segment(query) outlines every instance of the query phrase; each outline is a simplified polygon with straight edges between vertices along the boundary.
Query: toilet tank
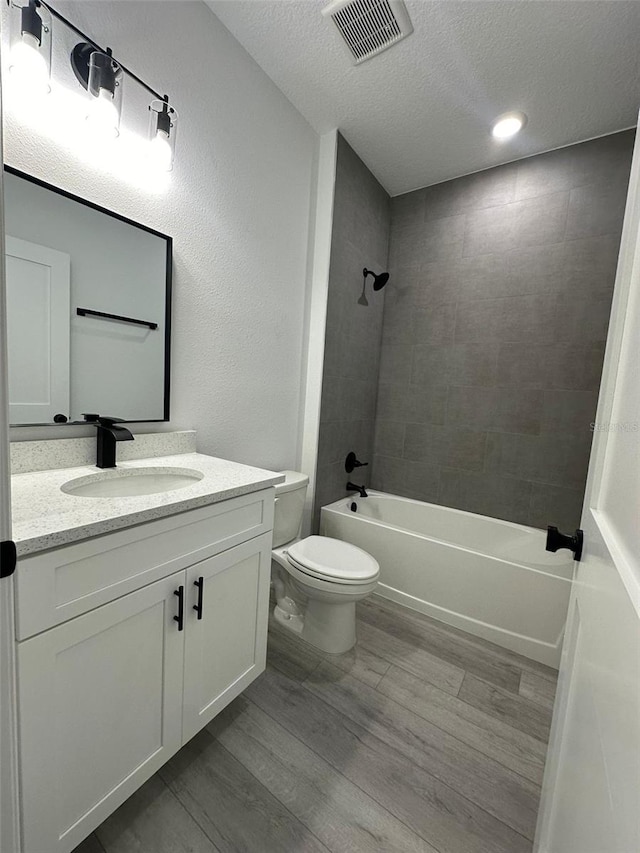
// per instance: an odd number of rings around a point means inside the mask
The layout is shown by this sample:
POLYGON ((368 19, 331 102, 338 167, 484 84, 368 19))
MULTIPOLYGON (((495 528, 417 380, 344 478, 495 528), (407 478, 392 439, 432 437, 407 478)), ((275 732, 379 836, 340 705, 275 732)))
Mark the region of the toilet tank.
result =
POLYGON ((283 471, 285 481, 275 486, 276 495, 275 500, 273 540, 273 548, 278 547, 292 541, 297 536, 302 520, 307 487, 309 480, 307 475, 292 471, 283 471))

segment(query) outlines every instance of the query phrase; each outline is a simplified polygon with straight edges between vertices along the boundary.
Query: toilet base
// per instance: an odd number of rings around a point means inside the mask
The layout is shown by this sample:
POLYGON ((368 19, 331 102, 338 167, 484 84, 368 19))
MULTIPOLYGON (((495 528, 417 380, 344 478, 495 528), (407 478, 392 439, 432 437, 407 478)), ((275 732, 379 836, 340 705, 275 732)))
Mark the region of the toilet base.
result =
POLYGON ((281 625, 287 629, 299 635, 302 634, 304 623, 304 617, 301 613, 293 614, 288 610, 283 608, 280 604, 276 604, 273 612, 275 620, 281 625))
POLYGON ((350 650, 356 644, 356 619, 355 602, 351 601, 343 603, 327 603, 322 601, 310 599, 306 607, 302 637, 307 643, 327 653, 334 654, 343 654, 350 650))
POLYGON ((309 599, 303 613, 292 614, 287 608, 276 604, 273 612, 275 620, 284 628, 300 637, 311 646, 329 654, 342 654, 350 650, 356 643, 355 620, 355 602, 333 604, 309 599))

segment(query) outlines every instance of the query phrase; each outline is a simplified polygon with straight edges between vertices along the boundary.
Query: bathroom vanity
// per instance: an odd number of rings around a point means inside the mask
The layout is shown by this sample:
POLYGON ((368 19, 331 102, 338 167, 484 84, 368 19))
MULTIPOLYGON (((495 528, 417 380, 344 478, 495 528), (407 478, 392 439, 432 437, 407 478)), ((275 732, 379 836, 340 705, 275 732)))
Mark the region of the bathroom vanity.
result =
POLYGON ((85 497, 64 492, 61 485, 96 474, 93 466, 18 474, 13 478, 14 534, 20 555, 16 577, 16 650, 21 818, 24 853, 68 853, 253 680, 265 667, 274 488, 281 475, 193 453, 119 463, 118 477, 147 468, 192 470, 204 476, 170 492, 119 497, 85 497))

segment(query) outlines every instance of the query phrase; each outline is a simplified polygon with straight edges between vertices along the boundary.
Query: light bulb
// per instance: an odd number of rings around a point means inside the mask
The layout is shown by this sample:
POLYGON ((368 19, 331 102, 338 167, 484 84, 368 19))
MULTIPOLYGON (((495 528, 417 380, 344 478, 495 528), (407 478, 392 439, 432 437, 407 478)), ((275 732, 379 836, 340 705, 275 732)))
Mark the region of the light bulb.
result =
POLYGON ((168 134, 158 128, 155 137, 149 142, 150 152, 150 156, 155 167, 160 171, 170 171, 172 167, 172 148, 169 139, 168 134))
POLYGON ((50 90, 47 62, 39 49, 40 44, 37 38, 30 34, 25 32, 20 40, 14 44, 10 52, 9 63, 11 78, 23 91, 33 94, 47 94, 50 90))
POLYGON ((100 88, 98 96, 92 99, 87 119, 97 134, 105 136, 116 137, 119 135, 119 115, 118 110, 113 100, 113 95, 108 89, 100 88))
POLYGON ((497 139, 505 139, 514 135, 520 131, 527 121, 526 114, 519 112, 514 112, 500 116, 496 121, 492 129, 492 135, 497 139))

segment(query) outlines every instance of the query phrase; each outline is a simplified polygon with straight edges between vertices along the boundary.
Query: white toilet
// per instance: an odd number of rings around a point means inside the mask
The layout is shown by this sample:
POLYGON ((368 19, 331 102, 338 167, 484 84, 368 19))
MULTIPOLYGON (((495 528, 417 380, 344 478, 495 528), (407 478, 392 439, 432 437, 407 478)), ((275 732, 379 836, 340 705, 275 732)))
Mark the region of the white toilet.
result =
POLYGON ((374 591, 379 577, 379 564, 370 554, 353 545, 330 537, 310 536, 304 539, 297 538, 302 520, 308 477, 298 472, 284 471, 285 482, 276 486, 275 513, 272 558, 272 582, 275 588, 277 603, 274 610, 276 620, 308 643, 328 653, 341 654, 352 648, 356 642, 355 623, 355 603, 374 591))

